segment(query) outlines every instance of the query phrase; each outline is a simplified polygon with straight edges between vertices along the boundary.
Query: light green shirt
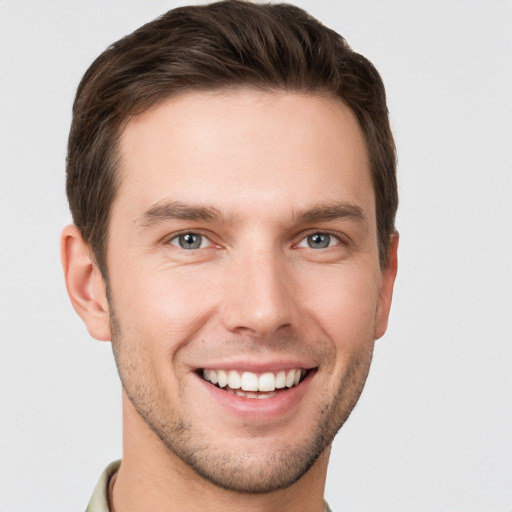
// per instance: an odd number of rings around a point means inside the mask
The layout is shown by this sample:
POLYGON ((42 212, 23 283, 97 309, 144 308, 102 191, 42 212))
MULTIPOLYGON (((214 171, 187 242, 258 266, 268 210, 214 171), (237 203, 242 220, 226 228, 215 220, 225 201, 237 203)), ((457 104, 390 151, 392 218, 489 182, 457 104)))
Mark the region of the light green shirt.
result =
MULTIPOLYGON (((108 488, 110 479, 119 468, 122 461, 119 460, 112 463, 104 470, 94 490, 93 494, 86 510, 86 512, 110 512, 108 501, 108 488)), ((332 512, 327 503, 325 503, 324 512, 332 512)))
POLYGON ((119 468, 121 463, 121 459, 108 465, 102 474, 94 490, 93 494, 86 510, 86 512, 110 512, 108 500, 108 493, 109 483, 111 478, 119 468))

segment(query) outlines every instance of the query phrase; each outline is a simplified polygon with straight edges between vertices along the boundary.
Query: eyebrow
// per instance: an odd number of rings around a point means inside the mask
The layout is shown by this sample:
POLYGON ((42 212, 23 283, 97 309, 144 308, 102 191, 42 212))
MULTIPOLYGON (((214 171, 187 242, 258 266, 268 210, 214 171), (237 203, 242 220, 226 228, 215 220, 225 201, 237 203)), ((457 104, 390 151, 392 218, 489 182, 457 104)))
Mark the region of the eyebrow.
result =
POLYGON ((208 221, 222 220, 223 216, 220 211, 213 207, 198 206, 176 201, 156 204, 136 219, 136 224, 143 228, 152 227, 160 223, 170 220, 208 221))
POLYGON ((296 212, 295 216, 299 223, 308 224, 312 223, 329 221, 341 219, 346 219, 353 220, 364 225, 368 226, 368 219, 363 209, 356 205, 348 203, 334 203, 324 205, 322 204, 296 212))
MULTIPOLYGON (((136 223, 140 228, 150 228, 166 221, 173 220, 203 221, 210 222, 214 221, 227 223, 227 219, 217 208, 210 206, 204 206, 191 204, 178 201, 165 202, 158 203, 137 218, 136 223)), ((344 219, 353 220, 364 225, 368 225, 368 219, 363 209, 356 205, 348 203, 331 203, 316 205, 310 208, 302 209, 295 212, 293 216, 294 221, 299 224, 308 224, 344 219)))

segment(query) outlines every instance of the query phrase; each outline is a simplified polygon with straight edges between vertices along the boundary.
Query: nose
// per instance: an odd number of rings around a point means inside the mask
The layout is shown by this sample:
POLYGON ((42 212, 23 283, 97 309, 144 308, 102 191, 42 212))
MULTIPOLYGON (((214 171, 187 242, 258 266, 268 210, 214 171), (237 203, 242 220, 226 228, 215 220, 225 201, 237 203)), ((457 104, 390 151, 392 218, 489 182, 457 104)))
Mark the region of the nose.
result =
POLYGON ((225 328, 237 334, 258 337, 264 337, 293 326, 297 318, 296 295, 294 288, 293 276, 283 256, 271 251, 254 251, 244 257, 234 257, 232 262, 229 266, 224 284, 222 315, 225 328))

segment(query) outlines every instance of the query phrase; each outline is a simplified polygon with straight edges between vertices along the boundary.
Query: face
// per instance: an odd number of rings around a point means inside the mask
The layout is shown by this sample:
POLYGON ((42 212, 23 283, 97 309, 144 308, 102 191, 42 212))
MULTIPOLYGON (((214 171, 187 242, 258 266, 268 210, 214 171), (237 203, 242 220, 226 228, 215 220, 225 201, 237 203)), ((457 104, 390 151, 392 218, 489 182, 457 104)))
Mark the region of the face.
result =
POLYGON ((138 415, 170 454, 185 462, 195 473, 222 487, 244 492, 265 492, 288 486, 305 474, 326 449, 356 403, 367 376, 375 339, 384 332, 389 308, 391 278, 379 268, 374 196, 364 139, 353 113, 339 100, 318 95, 241 90, 181 94, 132 119, 120 136, 121 184, 113 204, 109 228, 108 265, 112 343, 125 394, 130 400, 129 414, 138 415))

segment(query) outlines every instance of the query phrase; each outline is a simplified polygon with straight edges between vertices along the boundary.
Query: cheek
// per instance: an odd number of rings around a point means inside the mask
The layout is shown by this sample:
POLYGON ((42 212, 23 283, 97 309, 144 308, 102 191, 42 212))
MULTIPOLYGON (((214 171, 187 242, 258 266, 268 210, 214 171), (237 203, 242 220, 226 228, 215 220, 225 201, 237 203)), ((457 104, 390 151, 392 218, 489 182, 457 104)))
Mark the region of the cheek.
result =
POLYGON ((328 276, 323 272, 319 272, 317 279, 308 280, 304 295, 306 299, 304 305, 313 322, 320 326, 326 336, 330 339, 340 348, 357 350, 361 345, 373 342, 378 294, 378 282, 375 272, 369 271, 368 267, 362 270, 348 267, 332 269, 328 276))
MULTIPOLYGON (((213 291, 212 278, 204 275, 198 275, 193 278, 188 273, 172 270, 161 269, 149 272, 139 271, 134 271, 132 266, 131 272, 124 275, 131 275, 131 280, 125 280, 120 286, 112 288, 117 292, 114 298, 116 306, 116 313, 124 330, 130 329, 132 335, 139 335, 147 342, 158 339, 161 350, 170 349, 169 344, 175 345, 187 341, 204 323, 207 316, 211 310, 215 297, 213 291)), ((117 275, 123 275, 120 270, 117 275)))

